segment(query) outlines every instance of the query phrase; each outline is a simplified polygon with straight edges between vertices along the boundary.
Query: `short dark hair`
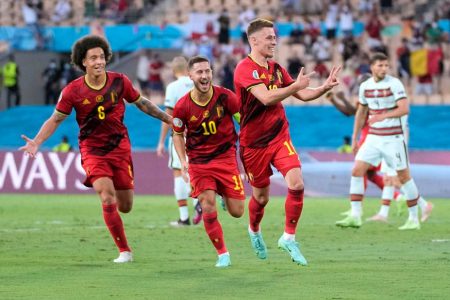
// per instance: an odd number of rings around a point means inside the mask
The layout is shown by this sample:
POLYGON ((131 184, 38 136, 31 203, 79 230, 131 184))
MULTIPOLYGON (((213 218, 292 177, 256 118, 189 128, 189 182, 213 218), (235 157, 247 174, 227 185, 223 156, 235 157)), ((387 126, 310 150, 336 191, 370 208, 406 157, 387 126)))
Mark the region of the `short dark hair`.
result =
POLYGON ((108 63, 112 56, 112 52, 109 43, 102 37, 94 35, 88 35, 76 41, 72 49, 71 57, 71 61, 73 65, 74 65, 84 72, 86 72, 86 68, 83 65, 83 61, 85 58, 88 50, 98 47, 103 49, 105 56, 106 63, 108 63))
POLYGON ((388 58, 386 54, 379 52, 375 52, 377 53, 372 54, 370 58, 370 65, 371 65, 377 61, 383 61, 388 60, 388 58))
POLYGON ((195 63, 206 62, 210 63, 208 59, 204 56, 199 55, 197 56, 191 57, 188 62, 188 68, 190 71, 195 63))
POLYGON ((267 27, 269 28, 273 28, 274 26, 273 22, 270 21, 265 19, 259 18, 256 19, 251 21, 247 29, 247 35, 248 37, 252 34, 262 29, 267 27))

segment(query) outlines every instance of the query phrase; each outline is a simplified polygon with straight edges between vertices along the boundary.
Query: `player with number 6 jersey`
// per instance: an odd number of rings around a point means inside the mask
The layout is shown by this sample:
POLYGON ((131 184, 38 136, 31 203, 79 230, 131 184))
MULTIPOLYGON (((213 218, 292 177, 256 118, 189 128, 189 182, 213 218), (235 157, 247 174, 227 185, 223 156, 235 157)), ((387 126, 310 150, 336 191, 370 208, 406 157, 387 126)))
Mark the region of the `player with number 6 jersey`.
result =
POLYGON ((173 116, 173 141, 182 165, 182 172, 186 180, 188 171, 192 187, 192 197, 198 197, 202 207, 202 216, 204 223, 205 229, 218 254, 218 260, 215 267, 227 267, 231 264, 230 256, 224 241, 222 226, 217 219, 216 200, 216 193, 222 196, 230 214, 234 217, 241 217, 244 211, 245 195, 236 158, 236 146, 237 136, 233 121, 233 116, 239 123, 239 106, 235 94, 229 90, 222 87, 212 85, 212 71, 208 59, 201 56, 195 56, 188 61, 189 76, 194 81, 194 89, 181 98, 174 107, 173 116))
POLYGON ((125 101, 135 104, 139 109, 148 115, 159 119, 170 124, 172 117, 161 110, 149 100, 141 96, 124 74, 109 72, 104 70, 112 55, 109 44, 104 38, 92 35, 81 38, 74 44, 71 57, 73 63, 86 74, 71 82, 62 92, 53 115, 45 121, 35 138, 31 139, 23 135, 26 145, 20 148, 31 156, 35 156, 39 148, 55 131, 74 109, 76 113, 76 119, 79 126, 79 143, 82 165, 86 173, 85 185, 93 188, 99 196, 101 201, 104 220, 120 253, 118 258, 113 261, 119 263, 127 263, 133 260, 131 249, 128 244, 122 220, 118 211, 125 213, 130 212, 133 204, 134 186, 133 168, 130 143, 127 130, 123 122, 125 109, 125 101))

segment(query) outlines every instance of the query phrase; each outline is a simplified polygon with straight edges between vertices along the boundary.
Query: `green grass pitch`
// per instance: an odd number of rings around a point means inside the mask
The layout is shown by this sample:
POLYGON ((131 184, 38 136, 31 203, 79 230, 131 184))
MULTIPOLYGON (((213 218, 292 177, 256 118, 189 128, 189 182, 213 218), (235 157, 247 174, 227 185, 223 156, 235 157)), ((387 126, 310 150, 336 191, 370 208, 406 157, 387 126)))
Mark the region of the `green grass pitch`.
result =
MULTIPOLYGON (((420 231, 402 232, 396 229, 406 220, 406 214, 397 217, 392 206, 389 224, 365 224, 359 229, 337 229, 334 223, 349 206, 347 199, 307 198, 296 238, 302 244, 302 251, 310 264, 305 268, 291 262, 287 254, 277 249, 276 243, 283 230, 284 218, 284 200, 273 197, 267 207, 262 227, 269 254, 266 261, 258 260, 251 249, 247 233, 247 213, 240 219, 235 219, 219 209, 219 219, 222 223, 228 248, 231 254, 232 266, 226 269, 215 269, 216 255, 202 225, 189 228, 170 228, 167 223, 177 218, 178 212, 174 198, 165 196, 136 196, 132 213, 123 216, 129 242, 134 252, 134 263, 117 265, 111 262, 117 255, 117 251, 103 222, 99 200, 95 195, 82 196, 52 195, 0 195, 0 299, 246 299, 450 299, 450 201, 446 199, 432 199, 436 209, 420 231)), ((365 217, 372 215, 378 208, 379 202, 369 198, 364 204, 365 217)))

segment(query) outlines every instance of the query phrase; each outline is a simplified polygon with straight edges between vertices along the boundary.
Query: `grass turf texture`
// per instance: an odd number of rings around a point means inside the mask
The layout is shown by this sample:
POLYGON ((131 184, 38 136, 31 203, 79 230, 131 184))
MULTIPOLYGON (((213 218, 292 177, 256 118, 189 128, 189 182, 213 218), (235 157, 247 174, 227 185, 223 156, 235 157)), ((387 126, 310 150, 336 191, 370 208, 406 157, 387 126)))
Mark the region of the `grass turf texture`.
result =
MULTIPOLYGON (((129 264, 114 264, 111 260, 117 256, 117 251, 103 222, 99 201, 96 196, 14 195, 0 194, 0 299, 448 299, 450 292, 450 200, 434 199, 435 209, 432 216, 420 231, 402 232, 396 229, 406 221, 406 215, 396 216, 393 204, 389 224, 367 223, 360 229, 337 229, 333 222, 342 218, 339 213, 348 209, 349 203, 344 199, 306 199, 297 237, 302 246, 302 251, 310 264, 305 268, 291 262, 288 255, 277 248, 277 241, 283 230, 284 218, 284 200, 274 197, 267 206, 262 228, 269 253, 266 261, 258 260, 251 249, 247 231, 247 213, 240 219, 234 219, 219 209, 219 219, 222 223, 228 248, 231 254, 232 266, 226 269, 215 269, 216 254, 204 230, 203 225, 186 228, 170 228, 167 223, 178 218, 176 203, 171 196, 136 196, 133 212, 123 217, 129 242, 134 252, 134 262, 129 264)), ((380 202, 367 199, 364 204, 365 218, 377 211, 380 202)))

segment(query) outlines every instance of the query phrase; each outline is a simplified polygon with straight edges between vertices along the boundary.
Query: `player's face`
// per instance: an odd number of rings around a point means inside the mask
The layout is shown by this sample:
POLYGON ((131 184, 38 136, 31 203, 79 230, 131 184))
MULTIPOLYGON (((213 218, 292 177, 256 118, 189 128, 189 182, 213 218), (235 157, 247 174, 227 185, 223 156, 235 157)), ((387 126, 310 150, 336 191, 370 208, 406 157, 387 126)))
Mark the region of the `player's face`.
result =
POLYGON ((266 27, 256 32, 251 35, 252 47, 264 57, 267 58, 272 58, 275 53, 275 48, 277 44, 277 40, 274 29, 269 27, 266 27))
POLYGON ((93 48, 88 50, 86 54, 85 58, 83 61, 83 65, 86 69, 86 73, 90 75, 96 76, 100 76, 104 74, 105 71, 106 61, 105 55, 103 49, 99 47, 95 48, 93 48))
POLYGON ((202 93, 206 93, 210 90, 212 78, 212 71, 209 62, 199 62, 194 64, 193 64, 192 68, 189 70, 189 74, 190 78, 194 83, 195 88, 200 92, 202 93))
POLYGON ((387 60, 376 60, 371 66, 372 75, 374 76, 377 81, 384 79, 389 69, 389 64, 387 60))

